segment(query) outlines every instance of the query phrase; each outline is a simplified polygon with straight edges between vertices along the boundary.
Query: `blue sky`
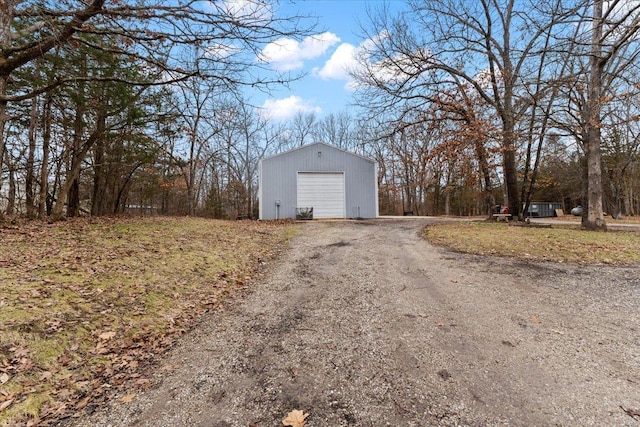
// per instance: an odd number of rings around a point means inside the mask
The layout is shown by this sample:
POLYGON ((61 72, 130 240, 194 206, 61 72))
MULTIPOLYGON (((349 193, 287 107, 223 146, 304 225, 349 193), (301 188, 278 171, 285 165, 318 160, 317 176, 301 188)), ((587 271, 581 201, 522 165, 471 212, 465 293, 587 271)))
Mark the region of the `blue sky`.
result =
MULTIPOLYGON (((305 78, 291 83, 289 88, 278 89, 267 95, 260 93, 251 94, 251 103, 262 107, 274 120, 286 120, 295 116, 298 112, 313 113, 322 118, 329 114, 349 110, 353 99, 353 90, 349 87, 350 80, 347 70, 357 66, 354 56, 360 46, 364 43, 362 26, 369 27, 368 10, 376 10, 387 4, 393 15, 408 7, 404 0, 281 0, 272 4, 274 12, 280 17, 300 15, 313 15, 318 19, 317 32, 304 40, 282 39, 268 45, 262 50, 262 60, 272 69, 296 74, 305 72, 305 78)), ((269 4, 272 0, 223 0, 240 4, 258 1, 262 4, 269 4)), ((628 5, 638 0, 624 0, 617 5, 623 12, 628 5)))
MULTIPOLYGON (((288 15, 314 15, 318 18, 317 33, 300 42, 289 39, 282 39, 265 47, 262 53, 264 59, 274 70, 289 71, 293 74, 304 72, 306 77, 291 84, 289 88, 277 90, 268 95, 262 94, 253 94, 252 101, 261 106, 276 120, 288 120, 299 112, 314 113, 320 118, 332 113, 348 110, 353 95, 347 70, 355 65, 354 54, 363 42, 361 25, 367 26, 368 20, 367 9, 376 8, 384 3, 380 0, 304 0, 293 3, 285 1, 280 2, 276 13, 288 15)), ((404 3, 396 0, 389 2, 396 10, 404 3)))

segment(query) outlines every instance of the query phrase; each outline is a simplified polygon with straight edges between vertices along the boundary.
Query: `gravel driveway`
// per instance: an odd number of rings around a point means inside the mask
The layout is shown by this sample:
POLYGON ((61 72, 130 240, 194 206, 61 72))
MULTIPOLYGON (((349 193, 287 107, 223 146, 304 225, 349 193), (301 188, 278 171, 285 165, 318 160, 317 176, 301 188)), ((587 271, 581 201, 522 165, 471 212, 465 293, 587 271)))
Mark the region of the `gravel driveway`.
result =
POLYGON ((531 263, 458 254, 431 246, 418 235, 429 219, 305 223, 289 250, 254 291, 232 309, 212 315, 198 330, 188 334, 157 368, 154 387, 125 404, 115 399, 113 405, 76 422, 76 426, 278 426, 289 411, 298 408, 310 413, 307 426, 629 426, 640 427, 640 420, 622 410, 640 410, 640 267, 619 268, 545 263, 531 263))

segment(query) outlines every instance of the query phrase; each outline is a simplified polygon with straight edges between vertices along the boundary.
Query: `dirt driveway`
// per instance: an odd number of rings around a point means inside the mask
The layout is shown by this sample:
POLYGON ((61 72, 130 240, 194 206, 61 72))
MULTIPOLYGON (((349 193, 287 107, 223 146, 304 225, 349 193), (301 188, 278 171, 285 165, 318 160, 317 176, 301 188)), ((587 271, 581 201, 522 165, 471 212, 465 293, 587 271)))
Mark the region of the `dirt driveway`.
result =
POLYGON ((418 236, 427 219, 302 224, 302 233, 293 240, 290 250, 256 289, 234 308, 211 316, 199 330, 187 335, 158 367, 155 386, 126 404, 119 402, 77 422, 77 426, 278 426, 289 411, 298 408, 310 413, 307 426, 608 426, 640 426, 640 420, 622 410, 640 410, 640 268, 613 268, 489 259, 454 253, 432 246, 418 236))

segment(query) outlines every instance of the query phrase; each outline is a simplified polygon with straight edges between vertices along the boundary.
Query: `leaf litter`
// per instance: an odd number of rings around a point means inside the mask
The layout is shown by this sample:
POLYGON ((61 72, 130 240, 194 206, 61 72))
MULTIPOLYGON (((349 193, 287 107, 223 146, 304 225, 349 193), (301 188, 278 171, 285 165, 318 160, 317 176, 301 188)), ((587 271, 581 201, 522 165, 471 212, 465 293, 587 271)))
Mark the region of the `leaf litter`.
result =
POLYGON ((294 409, 294 410, 288 413, 286 417, 282 422, 284 426, 295 427, 305 427, 306 423, 306 418, 310 415, 301 410, 294 409))
POLYGON ((268 262, 280 253, 293 228, 286 222, 267 223, 219 221, 194 218, 90 218, 51 224, 28 222, 10 227, 0 227, 0 323, 0 425, 54 425, 62 419, 78 416, 84 411, 92 411, 103 402, 117 397, 121 403, 131 402, 138 392, 152 386, 147 378, 150 364, 171 346, 177 337, 194 326, 208 312, 223 309, 232 296, 245 289, 268 262))

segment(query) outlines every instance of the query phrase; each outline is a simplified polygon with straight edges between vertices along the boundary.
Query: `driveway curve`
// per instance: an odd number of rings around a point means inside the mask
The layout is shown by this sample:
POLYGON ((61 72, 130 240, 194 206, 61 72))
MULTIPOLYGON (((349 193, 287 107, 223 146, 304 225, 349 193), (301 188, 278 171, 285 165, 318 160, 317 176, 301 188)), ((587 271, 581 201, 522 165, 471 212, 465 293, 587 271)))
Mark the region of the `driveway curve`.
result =
POLYGON ((301 233, 291 241, 290 249, 250 294, 231 309, 211 315, 198 330, 188 333, 158 367, 153 387, 126 404, 114 399, 113 405, 74 421, 75 426, 281 426, 284 416, 295 408, 309 413, 306 426, 640 426, 634 411, 640 410, 640 267, 621 268, 544 263, 527 263, 501 258, 486 258, 455 253, 431 245, 419 236, 428 219, 340 222, 310 222, 301 225, 301 233))

